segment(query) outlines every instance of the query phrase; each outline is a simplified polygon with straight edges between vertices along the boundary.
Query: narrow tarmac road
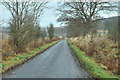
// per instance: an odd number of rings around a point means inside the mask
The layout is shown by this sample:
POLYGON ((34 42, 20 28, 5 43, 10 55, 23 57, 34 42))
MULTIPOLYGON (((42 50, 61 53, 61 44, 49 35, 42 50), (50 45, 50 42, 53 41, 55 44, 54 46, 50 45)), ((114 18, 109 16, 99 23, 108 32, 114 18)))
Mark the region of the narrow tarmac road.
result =
POLYGON ((20 66, 14 70, 6 74, 5 74, 4 78, 88 78, 89 76, 81 67, 77 65, 73 57, 66 41, 67 40, 63 40, 61 41, 50 48, 41 54, 37 56, 31 60, 20 66))

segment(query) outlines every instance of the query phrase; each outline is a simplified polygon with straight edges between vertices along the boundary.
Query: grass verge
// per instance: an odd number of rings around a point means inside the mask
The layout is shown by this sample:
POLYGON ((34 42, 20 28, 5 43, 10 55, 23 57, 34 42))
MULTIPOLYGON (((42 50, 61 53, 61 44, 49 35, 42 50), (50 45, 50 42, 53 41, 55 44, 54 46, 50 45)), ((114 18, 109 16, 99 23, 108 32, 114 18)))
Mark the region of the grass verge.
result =
POLYGON ((57 40, 59 41, 55 41, 51 43, 49 43, 37 49, 35 49, 28 52, 30 53, 23 54, 19 54, 14 57, 9 57, 5 60, 1 62, 3 63, 0 63, 0 73, 4 74, 5 73, 11 70, 19 65, 20 65, 24 63, 30 59, 34 57, 47 49, 55 44, 61 40, 57 40))
POLYGON ((87 72, 91 74, 94 78, 97 78, 101 80, 101 79, 104 80, 105 79, 106 80, 110 79, 111 80, 119 80, 119 78, 115 76, 111 73, 108 72, 104 70, 99 66, 96 64, 98 63, 96 63, 89 57, 83 54, 86 53, 82 51, 69 41, 67 41, 69 45, 72 49, 72 50, 78 58, 80 61, 83 66, 84 64, 85 69, 87 69, 87 72))

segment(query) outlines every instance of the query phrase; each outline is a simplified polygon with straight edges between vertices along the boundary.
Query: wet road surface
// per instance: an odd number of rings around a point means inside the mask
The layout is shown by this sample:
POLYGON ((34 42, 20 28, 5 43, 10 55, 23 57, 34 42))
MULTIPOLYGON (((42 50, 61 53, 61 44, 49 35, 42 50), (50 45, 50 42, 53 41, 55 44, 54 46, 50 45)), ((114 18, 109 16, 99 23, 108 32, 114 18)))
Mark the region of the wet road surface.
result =
POLYGON ((6 76, 3 77, 8 78, 85 78, 89 76, 81 67, 76 64, 76 62, 73 57, 66 41, 67 40, 63 40, 59 42, 41 54, 30 60, 24 64, 18 67, 12 71, 4 75, 6 76))

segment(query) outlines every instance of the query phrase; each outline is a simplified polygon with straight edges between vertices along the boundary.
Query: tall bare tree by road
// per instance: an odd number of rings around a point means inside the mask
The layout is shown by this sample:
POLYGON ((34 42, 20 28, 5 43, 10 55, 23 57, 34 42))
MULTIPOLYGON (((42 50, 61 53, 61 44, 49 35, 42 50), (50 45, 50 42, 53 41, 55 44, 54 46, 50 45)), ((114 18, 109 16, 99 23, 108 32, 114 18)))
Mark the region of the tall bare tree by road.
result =
MULTIPOLYGON (((90 33, 90 29, 95 25, 91 24, 93 20, 101 19, 102 18, 100 14, 99 16, 99 13, 105 11, 110 11, 108 12, 113 11, 117 11, 117 5, 115 3, 103 2, 81 2, 81 0, 78 0, 78 2, 65 2, 58 10, 60 13, 60 15, 58 19, 59 22, 64 22, 69 24, 69 22, 76 20, 77 24, 79 23, 80 26, 78 27, 77 25, 78 28, 81 28, 80 33, 81 31, 84 37, 89 31, 90 33)), ((74 26, 75 27, 77 26, 74 26)))
MULTIPOLYGON (((93 42, 89 44, 92 44, 94 42, 93 37, 92 30, 93 32, 94 26, 96 26, 93 22, 97 20, 99 20, 105 17, 101 16, 102 13, 107 14, 109 11, 109 13, 113 12, 117 13, 118 11, 118 3, 114 2, 100 2, 102 1, 98 2, 82 2, 82 0, 78 0, 77 2, 64 2, 64 4, 62 4, 58 10, 58 11, 60 15, 58 19, 59 23, 60 22, 66 23, 68 28, 71 32, 70 35, 72 32, 72 34, 77 32, 77 37, 79 33, 79 36, 86 36, 88 34, 90 35, 91 39, 90 43, 91 42, 93 42), (77 24, 79 25, 76 25, 77 24)), ((117 31, 117 26, 118 24, 116 20, 113 25, 109 22, 111 24, 109 27, 108 25, 106 26, 110 28, 109 29, 108 30, 109 37, 113 39, 116 43, 117 37, 118 39, 119 33, 120 31, 117 32, 116 29, 117 31), (111 29, 110 27, 111 26, 112 26, 111 29)), ((120 69, 118 66, 118 74, 120 74, 120 69)), ((118 55, 118 59, 116 60, 120 61, 119 55, 120 53, 118 55)), ((118 40, 119 42, 120 40, 120 39, 118 40)), ((119 65, 120 67, 120 62, 119 65)), ((119 28, 118 30, 120 30, 119 28)), ((120 49, 120 46, 119 47, 120 49)))
POLYGON ((39 23, 38 20, 40 17, 40 16, 43 12, 43 10, 45 6, 46 2, 19 2, 16 0, 16 2, 3 2, 2 4, 8 9, 12 16, 11 21, 9 23, 10 27, 9 25, 9 30, 10 34, 9 34, 11 38, 14 42, 14 44, 16 48, 16 53, 18 53, 24 50, 24 45, 27 44, 25 43, 29 41, 29 39, 32 35, 29 34, 32 33, 33 30, 38 30, 40 29, 35 29, 36 26, 37 28, 39 23))

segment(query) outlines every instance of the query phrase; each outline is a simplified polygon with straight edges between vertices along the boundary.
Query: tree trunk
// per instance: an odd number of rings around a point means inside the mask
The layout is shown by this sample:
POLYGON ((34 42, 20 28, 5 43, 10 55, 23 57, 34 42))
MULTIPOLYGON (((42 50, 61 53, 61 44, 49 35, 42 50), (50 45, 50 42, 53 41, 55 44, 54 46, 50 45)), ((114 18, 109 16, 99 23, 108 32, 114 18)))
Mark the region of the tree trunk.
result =
MULTIPOLYGON (((118 54, 118 75, 120 75, 120 22, 119 24, 120 20, 120 17, 118 15, 118 51, 119 49, 118 54)), ((120 4, 120 2, 117 3, 120 4)), ((119 13, 120 13, 120 12, 119 11, 119 13)))

